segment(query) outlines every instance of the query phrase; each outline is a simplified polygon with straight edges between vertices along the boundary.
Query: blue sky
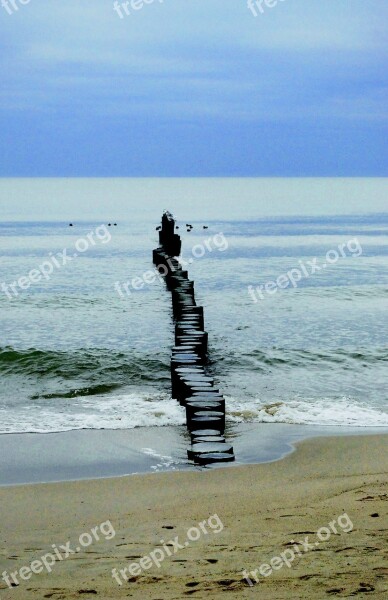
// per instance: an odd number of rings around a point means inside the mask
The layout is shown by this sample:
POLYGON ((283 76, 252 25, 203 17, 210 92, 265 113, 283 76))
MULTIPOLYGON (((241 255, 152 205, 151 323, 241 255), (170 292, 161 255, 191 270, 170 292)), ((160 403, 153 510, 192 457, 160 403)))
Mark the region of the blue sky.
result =
POLYGON ((113 0, 32 0, 24 6, 17 0, 19 10, 10 14, 0 4, 0 176, 387 176, 388 3, 374 0, 284 0, 254 17, 244 0, 155 0, 121 19, 113 9, 113 0))

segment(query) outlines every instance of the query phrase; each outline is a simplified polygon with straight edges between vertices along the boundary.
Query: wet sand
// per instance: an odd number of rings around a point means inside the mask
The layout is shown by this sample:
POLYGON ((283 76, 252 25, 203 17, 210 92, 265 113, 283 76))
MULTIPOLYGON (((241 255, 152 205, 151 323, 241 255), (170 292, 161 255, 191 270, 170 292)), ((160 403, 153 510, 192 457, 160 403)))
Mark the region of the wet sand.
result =
MULTIPOLYGON (((204 469, 187 460, 187 449, 190 444, 190 437, 186 427, 166 426, 162 427, 142 427, 126 430, 75 430, 57 433, 29 433, 0 435, 0 485, 12 485, 116 477, 140 473, 151 473, 175 470, 191 470, 198 471, 204 469)), ((226 431, 227 441, 233 444, 236 454, 236 461, 228 464, 230 468, 241 465, 275 461, 292 452, 296 442, 315 437, 356 435, 365 434, 388 433, 387 428, 370 428, 300 425, 270 423, 229 423, 226 431)))

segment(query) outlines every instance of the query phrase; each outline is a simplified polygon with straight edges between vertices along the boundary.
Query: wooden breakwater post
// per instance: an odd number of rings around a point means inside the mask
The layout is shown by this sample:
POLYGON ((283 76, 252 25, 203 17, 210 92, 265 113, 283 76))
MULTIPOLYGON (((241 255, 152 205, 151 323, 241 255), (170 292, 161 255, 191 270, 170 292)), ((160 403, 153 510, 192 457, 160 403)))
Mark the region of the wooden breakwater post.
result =
POLYGON ((167 287, 171 291, 173 312, 175 323, 175 344, 172 349, 171 360, 171 374, 172 396, 185 406, 187 426, 191 436, 191 446, 188 450, 188 457, 200 464, 228 462, 234 460, 233 447, 227 443, 224 437, 225 423, 225 400, 220 392, 215 386, 213 378, 207 375, 206 368, 207 361, 208 335, 204 328, 204 308, 196 305, 194 283, 189 280, 187 271, 183 270, 177 258, 181 250, 181 238, 175 232, 175 222, 170 212, 165 212, 162 217, 162 223, 159 229, 159 247, 153 251, 153 260, 160 274, 164 276, 167 287))

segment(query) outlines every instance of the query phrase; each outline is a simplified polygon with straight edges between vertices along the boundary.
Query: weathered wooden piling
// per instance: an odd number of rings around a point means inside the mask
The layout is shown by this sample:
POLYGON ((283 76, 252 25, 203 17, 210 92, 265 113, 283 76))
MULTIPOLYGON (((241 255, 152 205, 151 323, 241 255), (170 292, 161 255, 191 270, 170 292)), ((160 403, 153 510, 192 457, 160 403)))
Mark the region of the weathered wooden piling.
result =
POLYGON ((177 258, 181 250, 181 238, 175 232, 175 222, 170 212, 165 212, 162 217, 161 227, 158 228, 160 246, 153 251, 153 261, 158 271, 165 279, 166 284, 171 293, 173 312, 175 323, 175 344, 172 349, 171 360, 171 372, 172 396, 185 406, 187 426, 191 434, 192 444, 187 457, 200 464, 234 461, 233 447, 227 443, 223 435, 225 428, 225 400, 220 392, 215 386, 213 378, 206 371, 208 344, 208 335, 204 328, 205 327, 203 307, 196 305, 194 282, 189 280, 187 271, 182 268, 177 258))

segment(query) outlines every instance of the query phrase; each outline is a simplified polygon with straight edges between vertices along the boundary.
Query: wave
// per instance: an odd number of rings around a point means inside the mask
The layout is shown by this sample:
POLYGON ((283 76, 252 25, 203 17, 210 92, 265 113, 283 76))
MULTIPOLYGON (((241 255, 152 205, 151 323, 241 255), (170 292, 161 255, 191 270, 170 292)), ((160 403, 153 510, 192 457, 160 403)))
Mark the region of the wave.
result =
MULTIPOLYGON (((185 423, 184 409, 167 394, 170 383, 169 358, 161 353, 151 356, 134 351, 122 352, 97 349, 85 349, 73 351, 49 351, 30 349, 22 351, 8 347, 0 349, 0 374, 5 381, 9 375, 25 391, 17 401, 11 400, 5 384, 3 395, 5 400, 0 407, 0 433, 65 431, 75 429, 128 429, 147 426, 181 425, 185 423)), ((379 399, 366 402, 350 397, 316 397, 292 396, 280 399, 274 395, 270 401, 259 398, 257 394, 226 397, 227 417, 230 423, 248 422, 305 424, 325 426, 388 427, 388 415, 379 399)), ((244 353, 230 352, 225 356, 217 358, 218 351, 212 352, 212 358, 216 360, 217 379, 222 380, 222 371, 270 372, 274 369, 321 368, 354 369, 384 363, 388 360, 388 353, 386 349, 356 350, 339 349, 320 351, 278 348, 265 351, 254 350, 244 353)))
MULTIPOLYGON (((143 392, 97 397, 80 396, 70 404, 55 405, 14 407, 11 412, 0 408, 1 433, 47 433, 86 429, 131 429, 139 427, 180 426, 185 424, 185 409, 167 393, 147 393, 143 392)), ((295 398, 288 401, 265 402, 259 399, 226 397, 227 420, 230 424, 247 422, 270 423, 283 423, 305 425, 350 427, 388 427, 388 413, 350 398, 295 398)))
POLYGON ((0 420, 1 426, 0 433, 50 433, 86 429, 98 430, 103 429, 131 429, 139 427, 154 427, 185 424, 185 411, 176 400, 171 399, 168 394, 151 394, 142 392, 94 398, 80 397, 70 405, 63 404, 59 411, 57 405, 15 407, 12 411, 0 409, 0 420))
POLYGON ((31 396, 31 400, 46 399, 59 399, 63 398, 65 399, 74 398, 82 396, 89 396, 103 394, 111 392, 121 387, 119 384, 112 384, 110 385, 99 385, 81 388, 72 389, 66 392, 56 392, 44 394, 36 394, 31 396))
POLYGON ((270 403, 257 400, 240 401, 232 398, 226 399, 229 419, 234 422, 286 423, 291 424, 330 426, 375 427, 388 427, 388 413, 350 398, 342 397, 340 398, 324 398, 320 399, 296 398, 289 401, 277 401, 270 403))
POLYGON ((108 349, 84 349, 69 351, 51 351, 32 348, 25 350, 17 350, 11 347, 1 347, 0 352, 0 376, 23 376, 27 378, 36 377, 43 385, 45 381, 58 388, 58 392, 50 390, 50 393, 35 394, 31 399, 42 398, 69 398, 81 395, 93 395, 112 391, 124 385, 169 380, 169 365, 168 360, 164 354, 156 352, 151 357, 136 351, 120 352, 108 349))
POLYGON ((360 366, 371 366, 388 361, 388 352, 386 348, 369 350, 357 349, 349 350, 341 348, 328 350, 307 350, 275 347, 266 351, 255 349, 248 352, 229 352, 227 356, 222 356, 218 350, 212 352, 212 359, 217 365, 218 374, 231 369, 244 368, 254 371, 268 372, 273 367, 289 367, 310 368, 315 365, 320 367, 331 364, 343 369, 353 369, 360 366))

